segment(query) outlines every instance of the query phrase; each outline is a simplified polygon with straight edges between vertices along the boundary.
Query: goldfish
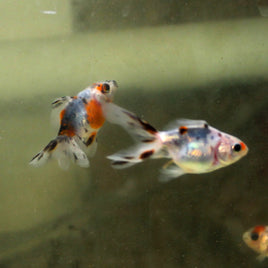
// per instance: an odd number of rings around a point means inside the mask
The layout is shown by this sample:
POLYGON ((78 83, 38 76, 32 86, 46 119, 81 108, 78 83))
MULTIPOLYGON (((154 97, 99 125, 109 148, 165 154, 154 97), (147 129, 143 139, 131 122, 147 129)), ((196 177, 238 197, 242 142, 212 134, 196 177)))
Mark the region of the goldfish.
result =
POLYGON ((196 174, 211 172, 234 163, 247 154, 248 148, 244 142, 237 138, 212 127, 205 120, 178 119, 172 124, 167 131, 159 131, 154 127, 133 113, 114 104, 110 103, 106 105, 105 112, 107 115, 106 120, 114 124, 117 124, 124 128, 136 141, 136 145, 130 148, 108 156, 108 159, 112 160, 112 166, 119 169, 129 167, 148 159, 157 158, 166 158, 171 159, 162 167, 160 178, 161 181, 168 181, 187 173, 196 174))
POLYGON ((247 246, 254 250, 256 252, 260 254, 257 258, 259 261, 263 261, 267 256, 268 258, 268 226, 258 225, 260 226, 256 226, 250 229, 243 234, 243 239, 247 246))
POLYGON ((103 105, 108 102, 112 102, 114 94, 118 86, 115 80, 105 80, 107 81, 95 83, 83 90, 73 97, 67 96, 56 99, 52 104, 52 109, 59 111, 58 119, 60 124, 57 137, 52 140, 38 153, 34 156, 30 162, 30 165, 38 167, 46 163, 49 159, 53 158, 57 159, 59 166, 64 169, 68 169, 70 160, 71 160, 79 166, 82 167, 89 167, 89 160, 84 150, 86 150, 89 156, 93 156, 97 147, 96 139, 98 132, 104 123, 105 119, 102 109, 103 105))

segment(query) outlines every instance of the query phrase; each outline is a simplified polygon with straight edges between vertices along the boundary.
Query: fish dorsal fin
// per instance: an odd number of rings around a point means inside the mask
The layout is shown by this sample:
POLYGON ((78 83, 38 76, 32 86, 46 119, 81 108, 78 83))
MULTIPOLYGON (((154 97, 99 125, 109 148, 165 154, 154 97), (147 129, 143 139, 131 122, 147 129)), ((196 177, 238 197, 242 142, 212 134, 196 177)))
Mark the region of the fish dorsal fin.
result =
POLYGON ((177 119, 168 124, 164 129, 165 130, 170 130, 182 127, 201 128, 205 127, 204 128, 208 126, 208 124, 205 120, 201 120, 183 119, 177 119))

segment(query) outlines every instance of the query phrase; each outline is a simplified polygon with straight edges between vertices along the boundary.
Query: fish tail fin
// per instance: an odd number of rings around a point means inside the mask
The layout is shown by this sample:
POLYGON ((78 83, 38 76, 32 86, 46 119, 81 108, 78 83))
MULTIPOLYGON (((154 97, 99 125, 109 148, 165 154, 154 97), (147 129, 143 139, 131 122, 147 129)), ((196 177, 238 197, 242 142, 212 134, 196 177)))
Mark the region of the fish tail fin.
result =
POLYGON ((87 157, 85 153, 84 153, 76 142, 74 138, 64 135, 60 135, 55 138, 48 143, 47 146, 33 157, 29 164, 33 166, 38 167, 44 165, 49 159, 54 158, 58 160, 59 166, 63 169, 68 169, 70 160, 71 160, 78 165, 82 167, 89 167, 89 162, 87 157))
POLYGON ((105 117, 108 122, 119 125, 124 128, 137 143, 136 145, 125 150, 116 153, 107 157, 108 159, 112 160, 112 166, 115 168, 121 169, 129 167, 150 158, 155 158, 164 157, 165 153, 160 137, 159 132, 152 126, 150 124, 133 113, 118 106, 112 103, 107 103, 104 108, 105 117))
POLYGON ((112 161, 111 164, 114 168, 119 169, 123 169, 134 165, 142 162, 150 158, 158 158, 163 157, 165 153, 162 150, 162 146, 159 139, 151 142, 143 142, 136 144, 136 145, 125 150, 120 151, 114 154, 106 157, 112 161))
POLYGON ((104 112, 106 120, 111 123, 119 125, 125 129, 132 137, 135 140, 139 142, 153 142, 157 137, 158 131, 152 126, 150 124, 133 113, 118 106, 112 103, 107 103, 104 107, 104 112))

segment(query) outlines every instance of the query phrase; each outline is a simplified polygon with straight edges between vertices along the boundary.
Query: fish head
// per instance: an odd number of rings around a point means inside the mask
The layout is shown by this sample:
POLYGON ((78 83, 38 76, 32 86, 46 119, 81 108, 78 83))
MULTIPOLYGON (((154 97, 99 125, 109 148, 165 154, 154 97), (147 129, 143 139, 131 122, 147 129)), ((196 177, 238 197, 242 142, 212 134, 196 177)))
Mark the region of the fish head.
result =
POLYGON ((113 100, 114 95, 118 87, 117 82, 114 80, 107 80, 103 82, 94 83, 91 88, 91 93, 97 100, 97 101, 101 103, 106 102, 112 102, 113 100))
POLYGON ((243 157, 248 153, 248 148, 244 142, 243 142, 239 139, 233 136, 223 133, 222 133, 218 143, 216 146, 216 149, 215 154, 219 162, 224 166, 229 165, 237 161, 243 157))
POLYGON ((256 226, 250 229, 243 234, 243 239, 247 246, 249 247, 258 253, 262 253, 266 251, 268 247, 268 236, 267 227, 262 225, 258 225, 260 226, 256 226))

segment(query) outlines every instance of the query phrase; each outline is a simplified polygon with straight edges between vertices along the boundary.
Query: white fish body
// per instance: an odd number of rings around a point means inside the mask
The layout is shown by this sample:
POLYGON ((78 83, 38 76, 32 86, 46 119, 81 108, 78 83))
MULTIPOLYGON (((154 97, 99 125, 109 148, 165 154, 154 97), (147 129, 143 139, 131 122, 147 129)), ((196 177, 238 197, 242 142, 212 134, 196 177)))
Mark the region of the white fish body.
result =
POLYGON ((167 158, 171 159, 168 163, 164 165, 161 171, 161 175, 160 180, 165 181, 175 178, 187 173, 197 174, 210 172, 234 163, 247 154, 248 149, 244 142, 233 136, 220 131, 208 125, 207 121, 199 120, 182 119, 175 121, 176 128, 166 131, 158 131, 151 125, 134 114, 111 103, 106 105, 107 121, 121 125, 138 143, 132 148, 119 152, 107 157, 112 161, 112 165, 116 168, 125 168, 143 161, 150 158, 167 158))

